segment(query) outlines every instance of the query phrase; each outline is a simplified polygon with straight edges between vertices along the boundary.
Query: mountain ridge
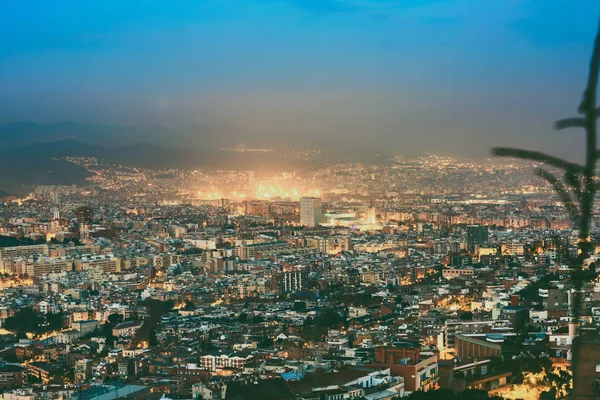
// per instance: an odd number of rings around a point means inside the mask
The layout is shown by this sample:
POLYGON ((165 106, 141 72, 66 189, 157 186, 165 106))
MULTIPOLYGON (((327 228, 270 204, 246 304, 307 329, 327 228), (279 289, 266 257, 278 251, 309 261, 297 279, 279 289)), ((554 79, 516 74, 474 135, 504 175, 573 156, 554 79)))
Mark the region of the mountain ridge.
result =
POLYGON ((170 167, 186 164, 185 158, 192 156, 184 152, 169 149, 151 144, 144 143, 118 147, 108 147, 85 143, 72 139, 65 139, 57 141, 37 143, 30 145, 0 152, 0 188, 10 194, 27 194, 34 185, 84 185, 88 184, 87 178, 92 175, 89 171, 63 158, 68 157, 93 157, 100 158, 109 163, 129 165, 135 167, 170 167))

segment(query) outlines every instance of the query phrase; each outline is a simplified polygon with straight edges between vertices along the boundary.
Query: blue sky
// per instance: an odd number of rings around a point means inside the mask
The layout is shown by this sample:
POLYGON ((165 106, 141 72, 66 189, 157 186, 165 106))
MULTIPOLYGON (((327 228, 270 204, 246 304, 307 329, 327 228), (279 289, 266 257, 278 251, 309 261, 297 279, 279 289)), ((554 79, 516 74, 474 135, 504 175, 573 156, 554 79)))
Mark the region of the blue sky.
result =
POLYGON ((573 139, 551 131, 553 120, 574 114, 585 81, 586 66, 600 15, 600 2, 591 0, 541 0, 125 0, 5 0, 0 2, 0 124, 24 120, 47 122, 66 120, 98 123, 195 127, 210 126, 237 140, 248 137, 267 141, 272 135, 318 137, 334 141, 404 147, 411 150, 479 151, 495 144, 546 147, 545 138, 557 139, 560 146, 569 146, 573 139))

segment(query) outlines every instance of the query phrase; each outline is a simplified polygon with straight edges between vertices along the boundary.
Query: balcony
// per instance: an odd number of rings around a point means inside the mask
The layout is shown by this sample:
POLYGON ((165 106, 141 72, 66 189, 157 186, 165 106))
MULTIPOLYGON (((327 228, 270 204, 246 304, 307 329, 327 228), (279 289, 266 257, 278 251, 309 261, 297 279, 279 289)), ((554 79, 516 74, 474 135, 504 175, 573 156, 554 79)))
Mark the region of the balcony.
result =
POLYGON ((438 384, 439 380, 439 376, 434 376, 424 379, 426 380, 421 381, 419 385, 419 389, 425 391, 436 388, 438 384))

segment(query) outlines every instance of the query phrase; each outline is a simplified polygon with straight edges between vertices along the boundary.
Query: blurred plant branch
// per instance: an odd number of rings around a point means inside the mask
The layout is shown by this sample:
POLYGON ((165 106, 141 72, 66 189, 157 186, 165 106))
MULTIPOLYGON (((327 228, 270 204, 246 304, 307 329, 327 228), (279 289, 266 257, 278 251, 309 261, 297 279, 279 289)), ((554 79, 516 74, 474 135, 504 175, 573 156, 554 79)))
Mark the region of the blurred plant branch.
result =
POLYGON ((561 171, 564 175, 563 181, 547 170, 540 168, 536 168, 536 174, 547 181, 554 189, 574 223, 580 230, 579 237, 581 242, 589 241, 589 234, 593 209, 594 197, 599 187, 596 181, 596 164, 600 157, 600 152, 597 147, 597 120, 600 116, 600 107, 597 107, 597 90, 600 66, 600 24, 599 26, 590 61, 587 84, 578 111, 582 116, 559 120, 554 125, 555 129, 560 130, 570 128, 583 128, 586 133, 586 156, 584 165, 536 151, 521 149, 496 147, 492 149, 492 154, 498 156, 511 157, 536 162, 540 162, 561 171))
MULTIPOLYGON (((554 128, 560 130, 571 128, 581 128, 585 130, 586 150, 584 164, 576 163, 536 151, 510 148, 492 148, 492 155, 510 157, 536 162, 540 162, 560 171, 564 174, 563 181, 547 170, 540 168, 536 168, 536 174, 547 181, 553 188, 559 197, 574 224, 579 230, 578 256, 572 260, 571 265, 574 270, 572 277, 574 289, 571 310, 571 316, 574 322, 578 324, 581 313, 583 290, 583 284, 590 276, 589 271, 583 271, 583 262, 593 251, 589 236, 593 214, 593 208, 595 195, 599 188, 596 177, 596 165, 600 157, 600 151, 597 147, 597 120, 600 116, 600 109, 597 105, 597 90, 600 66, 600 22, 597 32, 589 65, 587 84, 584 91, 582 100, 578 108, 579 117, 566 118, 555 122, 554 128)), ((577 377, 577 364, 578 345, 574 342, 573 353, 573 375, 577 377)))

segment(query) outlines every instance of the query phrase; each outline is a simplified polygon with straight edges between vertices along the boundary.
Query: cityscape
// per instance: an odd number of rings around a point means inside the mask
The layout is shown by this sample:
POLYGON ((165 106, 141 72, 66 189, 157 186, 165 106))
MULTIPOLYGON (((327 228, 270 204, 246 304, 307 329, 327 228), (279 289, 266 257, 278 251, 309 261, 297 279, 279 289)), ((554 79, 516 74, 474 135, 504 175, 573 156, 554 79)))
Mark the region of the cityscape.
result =
POLYGON ((0 128, 0 400, 600 400, 600 241, 599 160, 600 2, 556 0, 351 0, 41 1, 0 1, 0 128))
MULTIPOLYGON (((577 324, 569 316, 573 290, 567 255, 577 250, 577 234, 563 205, 546 182, 534 175, 530 164, 489 159, 478 161, 430 155, 416 158, 395 157, 390 166, 341 165, 282 172, 177 170, 149 170, 104 164, 102 160, 74 157, 68 159, 94 172, 87 185, 36 186, 25 197, 6 196, 0 211, 0 242, 2 342, 0 373, 5 399, 69 398, 93 399, 126 394, 138 398, 230 399, 250 391, 278 394, 279 398, 396 399, 418 391, 482 389, 508 399, 536 398, 546 391, 567 392, 570 387, 571 346, 577 329, 592 333, 600 320, 600 280, 585 286, 585 311, 577 324)), ((596 364, 599 348, 596 341, 587 349, 596 364)), ((600 250, 600 224, 590 239, 600 250)))

